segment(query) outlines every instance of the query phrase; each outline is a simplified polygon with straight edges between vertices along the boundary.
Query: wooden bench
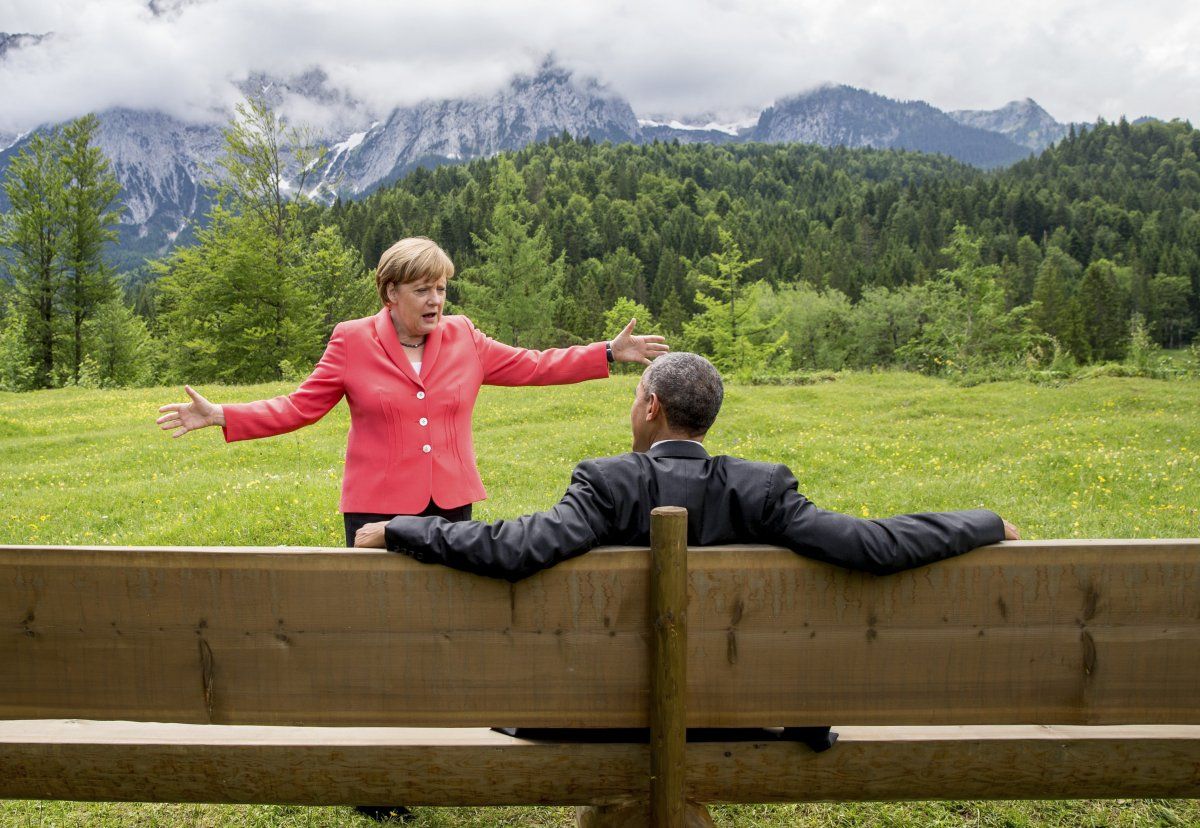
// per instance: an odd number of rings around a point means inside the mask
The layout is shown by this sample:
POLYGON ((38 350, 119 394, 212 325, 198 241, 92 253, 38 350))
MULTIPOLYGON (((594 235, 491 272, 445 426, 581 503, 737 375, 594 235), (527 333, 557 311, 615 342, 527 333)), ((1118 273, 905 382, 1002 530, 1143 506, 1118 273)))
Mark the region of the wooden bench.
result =
POLYGON ((656 510, 654 549, 601 549, 512 586, 383 552, 296 548, 192 548, 0 547, 0 798, 206 802, 615 805, 653 800, 653 825, 680 825, 684 797, 697 802, 1148 797, 1200 797, 1200 540, 1008 542, 922 569, 879 578, 812 562, 780 548, 745 546, 683 550, 680 510, 656 510), (764 739, 683 744, 683 723, 695 728, 834 725, 841 737, 834 749, 816 754, 802 744, 764 739), (487 727, 645 727, 654 721, 652 744, 529 741, 491 732, 487 727))

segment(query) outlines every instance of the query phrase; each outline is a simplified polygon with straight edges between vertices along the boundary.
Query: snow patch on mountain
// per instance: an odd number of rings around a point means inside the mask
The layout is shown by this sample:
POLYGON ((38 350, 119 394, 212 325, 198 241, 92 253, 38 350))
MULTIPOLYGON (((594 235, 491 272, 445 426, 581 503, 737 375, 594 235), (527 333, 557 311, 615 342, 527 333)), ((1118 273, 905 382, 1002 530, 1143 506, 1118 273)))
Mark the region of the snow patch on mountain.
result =
POLYGON ((707 132, 711 131, 720 132, 736 137, 746 130, 755 126, 758 120, 757 114, 754 118, 730 123, 726 122, 711 121, 702 124, 696 123, 689 123, 674 119, 665 122, 651 119, 638 119, 638 127, 664 127, 675 130, 707 132))

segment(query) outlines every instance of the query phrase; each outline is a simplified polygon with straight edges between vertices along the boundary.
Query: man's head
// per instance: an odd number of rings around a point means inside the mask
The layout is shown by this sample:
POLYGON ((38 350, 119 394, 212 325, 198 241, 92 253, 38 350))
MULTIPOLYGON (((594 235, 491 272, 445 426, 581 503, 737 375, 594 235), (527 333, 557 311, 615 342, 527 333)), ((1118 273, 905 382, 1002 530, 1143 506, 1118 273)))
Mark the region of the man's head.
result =
POLYGON ((702 440, 716 418, 723 399, 723 384, 719 372, 708 360, 696 354, 684 352, 672 352, 657 358, 645 370, 637 387, 631 413, 634 451, 647 451, 655 441, 666 439, 683 439, 702 440))

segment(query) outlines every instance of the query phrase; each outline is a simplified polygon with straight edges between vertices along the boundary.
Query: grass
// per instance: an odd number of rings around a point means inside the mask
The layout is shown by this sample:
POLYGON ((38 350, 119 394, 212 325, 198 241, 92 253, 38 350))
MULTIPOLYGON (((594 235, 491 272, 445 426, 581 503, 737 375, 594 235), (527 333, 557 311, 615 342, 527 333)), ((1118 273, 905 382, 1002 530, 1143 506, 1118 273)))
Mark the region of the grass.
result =
MULTIPOLYGON (((1097 378, 1055 388, 1019 383, 994 383, 965 388, 913 374, 849 374, 834 382, 798 387, 730 387, 722 416, 707 441, 711 451, 785 462, 795 471, 804 493, 821 506, 861 516, 987 506, 1019 525, 1026 537, 1176 537, 1200 535, 1200 382, 1097 378)), ((225 446, 214 428, 174 441, 154 427, 157 405, 182 398, 179 389, 101 391, 65 389, 20 395, 0 393, 0 543, 341 546, 343 529, 336 508, 348 415, 341 405, 317 425, 282 437, 225 446)), ((572 465, 582 458, 628 450, 627 414, 636 378, 621 375, 607 381, 552 389, 484 389, 475 413, 479 467, 491 496, 475 510, 483 520, 511 516, 551 505, 565 489, 572 465)), ((712 810, 720 826, 1159 826, 1200 824, 1200 801, 1113 800, 1060 803, 934 803, 716 807, 712 810)), ((0 826, 133 825, 372 825, 347 808, 0 802, 0 826)), ((497 808, 493 809, 419 809, 422 826, 571 825, 571 808, 497 808)), ((286 385, 201 389, 217 402, 243 401, 286 392, 286 385)))

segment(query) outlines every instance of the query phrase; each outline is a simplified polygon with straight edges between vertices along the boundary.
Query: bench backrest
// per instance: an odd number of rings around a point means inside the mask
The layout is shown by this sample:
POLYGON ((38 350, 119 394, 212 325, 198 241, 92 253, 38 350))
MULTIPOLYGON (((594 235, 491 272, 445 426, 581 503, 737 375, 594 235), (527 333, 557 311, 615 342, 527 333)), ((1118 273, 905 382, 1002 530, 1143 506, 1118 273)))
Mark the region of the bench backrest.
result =
MULTIPOLYGON (((383 552, 285 548, 112 548, 0 546, 0 718, 79 718, 241 724, 480 726, 643 726, 649 714, 648 552, 634 549, 598 550, 512 586, 383 552)), ((1017 542, 981 550, 932 566, 883 578, 849 572, 773 548, 749 546, 691 549, 688 558, 687 722, 693 727, 843 724, 1200 723, 1200 540, 1017 542)))

